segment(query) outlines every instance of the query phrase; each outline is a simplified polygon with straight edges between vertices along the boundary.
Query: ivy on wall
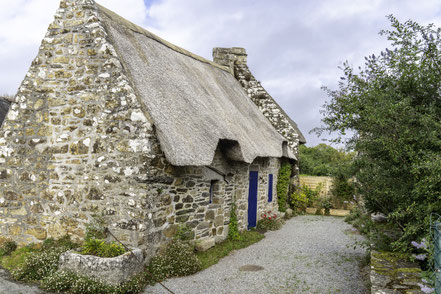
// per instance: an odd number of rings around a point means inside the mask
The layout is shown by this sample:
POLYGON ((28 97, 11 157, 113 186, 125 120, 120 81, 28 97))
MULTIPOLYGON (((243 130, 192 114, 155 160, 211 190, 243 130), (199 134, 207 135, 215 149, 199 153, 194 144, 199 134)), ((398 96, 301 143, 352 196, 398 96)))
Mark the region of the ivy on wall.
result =
POLYGON ((277 184, 277 195, 279 210, 281 212, 285 212, 287 207, 287 200, 288 196, 290 179, 291 173, 291 165, 287 162, 283 162, 279 171, 278 179, 277 184))
POLYGON ((238 241, 242 238, 240 238, 240 233, 238 227, 238 221, 236 211, 236 204, 233 202, 231 206, 230 219, 228 235, 229 240, 238 241))

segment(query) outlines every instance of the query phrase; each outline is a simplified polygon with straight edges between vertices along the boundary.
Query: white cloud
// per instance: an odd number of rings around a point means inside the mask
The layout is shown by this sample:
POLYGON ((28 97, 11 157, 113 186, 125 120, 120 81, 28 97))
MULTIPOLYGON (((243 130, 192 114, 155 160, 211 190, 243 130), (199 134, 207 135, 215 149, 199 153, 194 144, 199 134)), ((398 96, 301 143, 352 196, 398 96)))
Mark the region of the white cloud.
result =
POLYGON ((147 9, 143 0, 123 0, 125 1, 117 0, 99 0, 98 3, 111 10, 115 12, 121 16, 137 24, 141 24, 146 21, 147 13, 147 9))

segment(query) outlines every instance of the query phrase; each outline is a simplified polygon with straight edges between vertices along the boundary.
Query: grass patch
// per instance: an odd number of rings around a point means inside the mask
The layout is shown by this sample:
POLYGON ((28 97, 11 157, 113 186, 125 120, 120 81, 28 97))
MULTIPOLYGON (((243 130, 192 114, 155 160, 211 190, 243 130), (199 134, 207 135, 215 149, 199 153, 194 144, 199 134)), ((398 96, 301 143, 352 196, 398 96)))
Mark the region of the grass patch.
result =
POLYGON ((265 236, 259 232, 253 231, 245 231, 239 236, 241 236, 240 240, 236 241, 232 241, 228 239, 208 250, 203 252, 199 252, 196 254, 198 258, 201 263, 201 271, 219 262, 220 259, 228 255, 231 251, 241 249, 249 246, 262 240, 265 236))
POLYGON ((13 251, 10 255, 6 255, 1 258, 1 266, 9 271, 11 271, 23 265, 26 259, 32 252, 36 252, 38 250, 36 249, 35 249, 30 246, 26 246, 13 251))

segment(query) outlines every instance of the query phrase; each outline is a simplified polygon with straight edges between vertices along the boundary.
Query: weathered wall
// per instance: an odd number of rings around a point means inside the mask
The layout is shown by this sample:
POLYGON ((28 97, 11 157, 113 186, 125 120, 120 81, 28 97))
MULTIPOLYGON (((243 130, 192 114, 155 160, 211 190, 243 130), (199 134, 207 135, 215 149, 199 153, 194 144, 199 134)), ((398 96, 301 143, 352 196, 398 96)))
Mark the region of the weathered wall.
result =
POLYGON ((267 203, 268 173, 274 173, 274 187, 280 163, 276 158, 256 159, 252 165, 228 161, 219 148, 212 165, 228 177, 228 184, 222 176, 206 167, 175 167, 169 164, 161 150, 152 121, 140 102, 99 18, 94 2, 87 0, 65 0, 61 5, 21 86, 0 132, 0 234, 10 236, 21 244, 41 241, 48 237, 58 238, 67 233, 79 238, 84 236, 85 227, 97 215, 102 216, 112 232, 125 243, 146 249, 150 257, 162 243, 173 236, 179 225, 185 224, 193 230, 197 240, 219 241, 226 238, 232 198, 237 202, 240 228, 245 229, 247 225, 247 209, 249 169, 259 170, 258 216, 266 210, 277 210, 277 196, 274 188, 272 203, 267 203), (209 203, 211 180, 218 180, 214 186, 213 201, 209 203))
MULTIPOLYGON (((133 236, 132 231, 145 232, 145 209, 152 205, 149 201, 148 176, 154 177, 159 169, 150 167, 150 163, 155 160, 159 149, 151 123, 143 113, 134 93, 100 22, 93 1, 79 1, 63 1, 41 45, 40 50, 22 84, 8 114, 0 134, 0 158, 2 162, 0 185, 2 212, 1 233, 15 236, 19 242, 34 242, 50 236, 57 237, 67 233, 82 236, 84 232, 84 225, 90 221, 93 214, 103 213, 113 220, 113 226, 125 231, 124 239, 141 239, 146 236, 133 236)), ((162 179, 165 183, 174 179, 162 179)))

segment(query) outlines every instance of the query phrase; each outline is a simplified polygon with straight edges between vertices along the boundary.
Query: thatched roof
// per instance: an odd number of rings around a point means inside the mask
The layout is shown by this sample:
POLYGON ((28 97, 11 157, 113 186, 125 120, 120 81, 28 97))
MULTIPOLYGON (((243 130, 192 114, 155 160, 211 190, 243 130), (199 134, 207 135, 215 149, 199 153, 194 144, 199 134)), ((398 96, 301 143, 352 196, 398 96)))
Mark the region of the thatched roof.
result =
POLYGON ((228 142, 235 159, 250 163, 257 157, 293 157, 282 145, 286 141, 272 126, 248 97, 241 86, 228 69, 189 52, 165 41, 138 26, 133 24, 101 6, 97 6, 121 61, 144 106, 154 121, 161 147, 167 158, 172 164, 180 166, 189 165, 208 165, 212 163, 213 157, 219 142, 228 142))
POLYGON ((0 126, 1 126, 5 118, 10 106, 9 97, 0 97, 0 126))

